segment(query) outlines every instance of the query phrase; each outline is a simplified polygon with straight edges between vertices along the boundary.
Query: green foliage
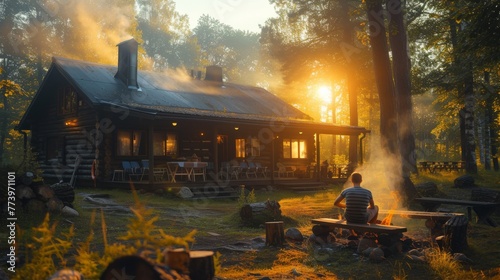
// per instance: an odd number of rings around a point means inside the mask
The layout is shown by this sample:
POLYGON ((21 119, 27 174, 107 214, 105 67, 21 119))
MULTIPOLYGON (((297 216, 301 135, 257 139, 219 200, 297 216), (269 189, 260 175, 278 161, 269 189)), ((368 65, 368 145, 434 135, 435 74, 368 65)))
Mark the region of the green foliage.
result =
POLYGON ((256 198, 254 188, 253 190, 253 187, 251 191, 247 191, 245 187, 246 186, 241 186, 240 190, 240 194, 238 198, 238 205, 240 209, 244 204, 256 203, 256 198))
POLYGON ((49 215, 48 213, 40 226, 33 228, 33 233, 32 240, 27 242, 25 245, 26 251, 26 262, 14 275, 12 279, 26 279, 41 280, 48 279, 56 271, 58 267, 66 267, 66 254, 73 244, 72 239, 74 235, 74 229, 72 226, 68 232, 62 234, 62 238, 60 238, 55 235, 56 223, 51 225, 49 221, 49 215))
MULTIPOLYGON (((85 241, 78 243, 76 247, 75 262, 74 268, 88 279, 98 279, 103 270, 115 259, 122 256, 139 254, 152 263, 164 265, 163 251, 174 246, 181 246, 189 251, 189 245, 193 243, 196 230, 192 231, 183 237, 176 237, 169 235, 155 224, 159 217, 153 213, 152 209, 148 208, 140 202, 135 191, 133 191, 135 204, 131 209, 134 215, 127 226, 128 230, 118 238, 121 242, 108 243, 107 228, 103 211, 101 209, 101 227, 103 239, 104 250, 99 251, 92 247, 94 239, 94 233, 92 229, 85 241)), ((27 262, 16 273, 14 279, 47 279, 58 270, 66 267, 66 260, 71 258, 67 253, 74 244, 74 232, 72 226, 68 233, 62 233, 63 239, 55 235, 56 224, 50 225, 48 214, 41 225, 33 229, 34 233, 33 242, 27 243, 27 262)), ((95 211, 91 217, 90 225, 93 225, 96 217, 95 211)))

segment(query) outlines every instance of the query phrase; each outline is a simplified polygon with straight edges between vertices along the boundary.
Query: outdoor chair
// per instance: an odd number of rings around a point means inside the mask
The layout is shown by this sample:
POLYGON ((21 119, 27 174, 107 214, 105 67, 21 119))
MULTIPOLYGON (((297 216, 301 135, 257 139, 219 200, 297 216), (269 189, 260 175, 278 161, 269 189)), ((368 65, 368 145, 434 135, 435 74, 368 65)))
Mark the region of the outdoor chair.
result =
POLYGON ((267 178, 267 167, 261 166, 263 165, 259 162, 257 162, 256 164, 255 162, 256 168, 256 175, 261 174, 262 174, 264 178, 267 178))
POLYGON ((140 175, 141 177, 142 175, 142 173, 136 173, 136 169, 138 165, 139 166, 139 170, 140 172, 140 167, 138 163, 136 161, 133 165, 131 162, 127 161, 122 161, 123 172, 127 175, 130 180, 134 180, 132 179, 134 178, 138 179, 140 175))
POLYGON ((274 172, 277 173, 278 177, 281 177, 282 175, 285 177, 289 177, 290 174, 293 178, 295 171, 294 173, 294 169, 290 166, 288 167, 286 166, 282 163, 279 162, 276 164, 278 168, 279 169, 274 172))
POLYGON ((250 161, 249 163, 248 161, 248 166, 246 171, 246 175, 248 179, 249 177, 249 175, 254 175, 256 179, 257 177, 257 168, 255 163, 250 161))
MULTIPOLYGON (((141 160, 142 170, 141 176, 140 180, 142 181, 145 175, 148 176, 149 176, 149 171, 150 167, 149 164, 149 160, 141 160)), ((164 175, 165 171, 165 169, 163 168, 154 168, 153 172, 155 181, 161 181, 164 175)))

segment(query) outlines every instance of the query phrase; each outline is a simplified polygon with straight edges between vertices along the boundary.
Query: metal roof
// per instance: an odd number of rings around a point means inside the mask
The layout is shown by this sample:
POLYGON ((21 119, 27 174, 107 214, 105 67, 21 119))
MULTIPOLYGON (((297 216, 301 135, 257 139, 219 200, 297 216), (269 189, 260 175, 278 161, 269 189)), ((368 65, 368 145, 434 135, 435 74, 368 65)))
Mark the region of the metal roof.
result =
POLYGON ((309 116, 262 88, 229 83, 221 83, 195 79, 186 74, 173 71, 163 73, 148 71, 138 71, 138 78, 139 90, 129 89, 121 80, 114 77, 117 71, 117 66, 106 65, 58 57, 54 57, 50 68, 31 104, 18 126, 19 129, 29 129, 30 113, 34 107, 39 107, 47 104, 47 100, 38 100, 44 93, 44 88, 57 81, 57 78, 50 78, 54 71, 59 72, 83 97, 92 107, 104 110, 113 110, 117 107, 122 107, 152 118, 161 118, 176 117, 209 119, 219 121, 236 121, 252 123, 282 121, 289 125, 305 127, 314 125, 320 131, 327 132, 333 130, 341 134, 363 133, 367 131, 362 127, 342 126, 316 122, 309 116))
POLYGON ((54 58, 53 62, 59 71, 95 105, 112 104, 123 106, 133 109, 142 110, 158 113, 166 113, 185 114, 212 117, 224 117, 260 120, 267 120, 275 117, 289 119, 312 120, 312 118, 262 88, 228 83, 220 83, 194 79, 187 75, 172 71, 167 73, 163 73, 147 71, 138 71, 138 82, 141 90, 130 89, 119 79, 114 78, 117 67, 62 58, 54 58))

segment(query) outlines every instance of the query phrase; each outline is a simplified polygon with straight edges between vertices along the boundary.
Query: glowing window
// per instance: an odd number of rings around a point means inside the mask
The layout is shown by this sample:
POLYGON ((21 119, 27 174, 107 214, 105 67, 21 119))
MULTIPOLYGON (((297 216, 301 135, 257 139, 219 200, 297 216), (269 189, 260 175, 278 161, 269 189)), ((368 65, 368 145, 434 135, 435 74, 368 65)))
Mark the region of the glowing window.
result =
POLYGON ((300 139, 283 139, 283 158, 296 158, 303 159, 307 158, 307 149, 306 140, 300 139))

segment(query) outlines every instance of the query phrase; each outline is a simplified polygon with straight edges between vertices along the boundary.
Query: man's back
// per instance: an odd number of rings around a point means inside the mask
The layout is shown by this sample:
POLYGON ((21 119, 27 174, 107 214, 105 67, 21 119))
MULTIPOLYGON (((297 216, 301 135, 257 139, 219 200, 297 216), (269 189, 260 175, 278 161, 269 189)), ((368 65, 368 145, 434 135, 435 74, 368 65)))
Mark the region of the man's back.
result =
POLYGON ((343 190, 341 194, 346 200, 346 206, 345 217, 348 222, 357 223, 367 223, 367 208, 372 198, 372 192, 359 186, 356 186, 343 190))

